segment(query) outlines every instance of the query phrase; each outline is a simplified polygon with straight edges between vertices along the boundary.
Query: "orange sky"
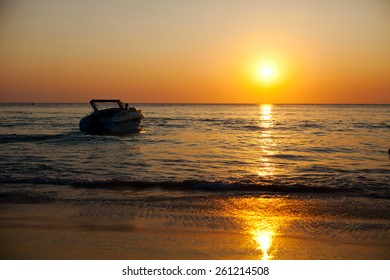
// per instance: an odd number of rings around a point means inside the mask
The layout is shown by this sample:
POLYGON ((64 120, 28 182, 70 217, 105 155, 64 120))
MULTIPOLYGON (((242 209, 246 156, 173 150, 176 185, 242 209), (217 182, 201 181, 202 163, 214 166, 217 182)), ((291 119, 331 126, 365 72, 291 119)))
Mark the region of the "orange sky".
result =
POLYGON ((53 1, 49 0, 23 0, 15 1, 0 1, 0 102, 86 102, 92 98, 120 98, 127 102, 210 103, 390 103, 390 0, 282 0, 278 1, 254 0, 208 0, 190 1, 176 0, 134 1, 114 0, 110 1, 84 0, 53 1), (272 83, 256 76, 256 68, 265 63, 271 63, 274 67, 272 83))

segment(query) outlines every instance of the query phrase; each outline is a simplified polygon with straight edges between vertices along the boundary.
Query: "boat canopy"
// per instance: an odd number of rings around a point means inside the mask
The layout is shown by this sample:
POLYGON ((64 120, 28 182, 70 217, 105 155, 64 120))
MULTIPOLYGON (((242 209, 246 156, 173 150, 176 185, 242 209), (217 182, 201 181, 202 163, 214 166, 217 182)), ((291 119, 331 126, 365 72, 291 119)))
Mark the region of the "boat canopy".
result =
POLYGON ((92 99, 90 102, 90 103, 95 102, 99 103, 106 102, 122 102, 118 99, 92 99))
POLYGON ((91 105, 94 110, 95 111, 99 111, 99 109, 95 103, 117 103, 120 109, 125 109, 123 102, 122 102, 118 99, 92 99, 90 102, 91 105))

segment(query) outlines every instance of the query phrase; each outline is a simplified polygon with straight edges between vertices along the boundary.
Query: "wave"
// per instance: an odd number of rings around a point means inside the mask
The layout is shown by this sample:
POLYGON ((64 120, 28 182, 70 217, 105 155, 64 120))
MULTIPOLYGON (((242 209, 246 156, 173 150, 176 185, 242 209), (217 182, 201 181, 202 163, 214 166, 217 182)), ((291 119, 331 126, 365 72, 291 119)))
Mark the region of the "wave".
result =
POLYGON ((46 178, 40 177, 18 178, 13 178, 9 176, 0 176, 0 184, 21 184, 48 185, 69 186, 74 188, 97 189, 124 190, 136 190, 140 191, 150 189, 161 189, 165 191, 197 191, 212 192, 234 194, 264 194, 268 193, 273 194, 287 195, 292 194, 304 194, 308 195, 323 194, 334 194, 359 195, 382 198, 390 198, 390 194, 387 188, 378 188, 378 192, 371 189, 365 189, 357 185, 340 184, 334 185, 328 185, 323 182, 311 183, 292 182, 272 180, 266 180, 258 182, 242 181, 216 181, 194 180, 172 181, 150 181, 128 180, 111 179, 107 180, 67 179, 68 178, 46 178))
POLYGON ((79 143, 88 142, 104 142, 108 141, 113 142, 121 142, 123 137, 132 136, 127 134, 118 136, 102 135, 88 135, 83 133, 79 131, 71 131, 63 133, 55 134, 4 134, 0 136, 0 144, 17 143, 38 143, 42 142, 49 143, 68 144, 72 144, 75 142, 79 143))
POLYGON ((303 123, 299 125, 298 124, 298 128, 304 128, 304 129, 306 128, 325 129, 325 125, 320 124, 316 123, 305 122, 303 123))
POLYGON ((301 161, 313 161, 313 159, 309 157, 301 155, 285 154, 276 154, 272 155, 268 155, 265 157, 271 158, 275 158, 288 160, 301 161))
POLYGON ((387 122, 371 123, 364 123, 360 122, 358 123, 353 123, 354 127, 360 129, 371 129, 369 130, 378 129, 390 129, 390 124, 386 123, 387 122))
POLYGON ((18 134, 4 134, 0 136, 0 143, 2 144, 20 142, 36 142, 45 141, 64 138, 64 137, 68 137, 75 134, 76 133, 63 133, 59 134, 30 134, 26 135, 18 134))

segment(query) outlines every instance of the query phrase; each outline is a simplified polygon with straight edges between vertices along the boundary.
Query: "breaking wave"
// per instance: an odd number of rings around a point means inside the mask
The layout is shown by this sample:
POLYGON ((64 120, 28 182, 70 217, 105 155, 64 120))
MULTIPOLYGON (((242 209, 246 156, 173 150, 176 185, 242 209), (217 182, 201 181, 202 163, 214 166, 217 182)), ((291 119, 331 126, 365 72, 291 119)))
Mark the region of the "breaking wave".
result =
POLYGON ((350 184, 345 184, 341 189, 339 181, 335 186, 327 185, 322 182, 303 183, 272 180, 266 180, 258 182, 244 181, 215 181, 195 180, 173 181, 148 181, 111 179, 107 180, 98 180, 54 178, 31 177, 27 178, 14 178, 7 176, 0 176, 0 184, 25 184, 40 185, 69 186, 73 188, 94 189, 123 190, 137 190, 139 191, 151 189, 160 189, 168 191, 177 191, 192 192, 196 191, 213 192, 232 194, 266 194, 266 193, 283 195, 296 194, 312 195, 341 194, 363 196, 383 198, 390 198, 390 193, 381 188, 379 193, 369 188, 364 188, 355 182, 350 182, 350 184))

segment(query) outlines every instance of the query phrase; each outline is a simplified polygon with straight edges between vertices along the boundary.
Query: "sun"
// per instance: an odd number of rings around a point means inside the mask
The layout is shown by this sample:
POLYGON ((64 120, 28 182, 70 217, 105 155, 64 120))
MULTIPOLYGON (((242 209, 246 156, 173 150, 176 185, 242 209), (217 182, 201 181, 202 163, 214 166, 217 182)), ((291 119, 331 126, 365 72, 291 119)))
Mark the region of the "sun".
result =
POLYGON ((263 78, 269 78, 274 74, 274 70, 270 67, 267 66, 261 69, 261 74, 263 78))
POLYGON ((268 61, 266 62, 261 62, 255 65, 254 74, 256 80, 260 83, 264 85, 268 85, 272 84, 277 81, 278 73, 276 64, 268 61))

